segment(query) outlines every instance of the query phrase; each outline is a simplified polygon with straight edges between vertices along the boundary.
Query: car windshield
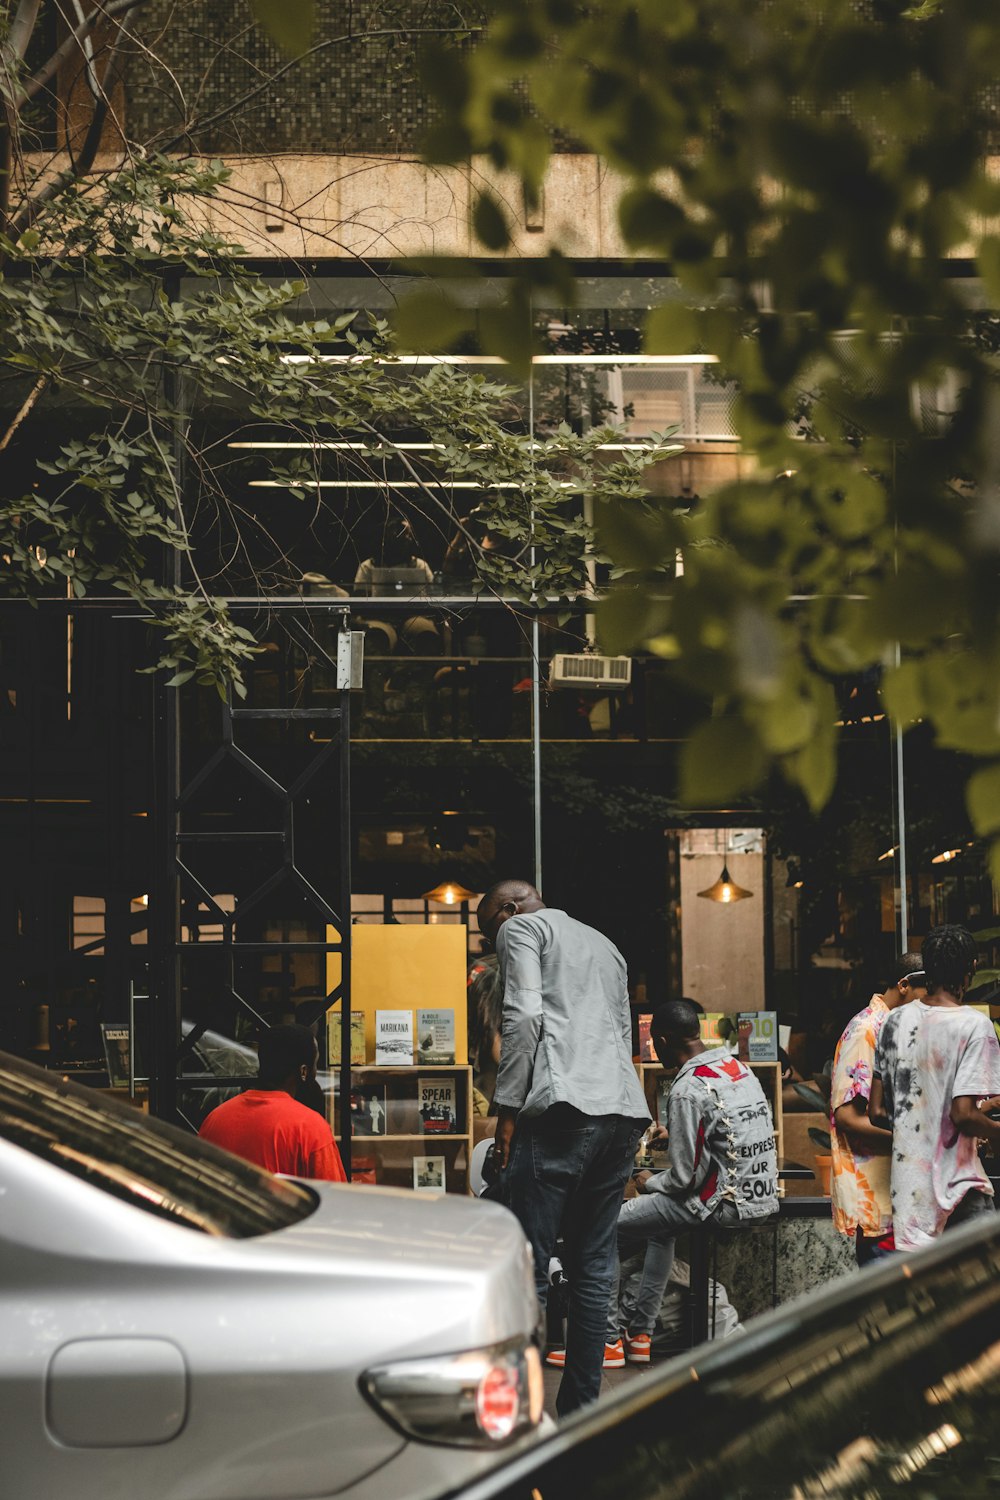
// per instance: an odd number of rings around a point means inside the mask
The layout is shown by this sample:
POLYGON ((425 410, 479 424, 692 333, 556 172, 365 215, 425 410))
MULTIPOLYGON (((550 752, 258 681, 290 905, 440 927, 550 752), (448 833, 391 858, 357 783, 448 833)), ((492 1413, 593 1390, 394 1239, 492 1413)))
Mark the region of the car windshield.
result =
POLYGON ((304 1219, 316 1208, 312 1190, 285 1180, 124 1105, 0 1053, 0 1136, 110 1195, 158 1217, 213 1236, 243 1238, 272 1232, 304 1219))

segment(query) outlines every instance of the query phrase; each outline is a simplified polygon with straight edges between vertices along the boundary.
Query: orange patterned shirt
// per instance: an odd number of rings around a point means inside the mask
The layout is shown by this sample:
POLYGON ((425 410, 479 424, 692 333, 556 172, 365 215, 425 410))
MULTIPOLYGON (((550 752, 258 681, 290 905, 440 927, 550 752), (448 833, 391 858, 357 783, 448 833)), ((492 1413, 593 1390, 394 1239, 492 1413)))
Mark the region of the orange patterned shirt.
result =
POLYGON ((867 1007, 852 1018, 841 1036, 834 1058, 830 1103, 831 1149, 832 1160, 831 1191, 833 1222, 838 1231, 852 1238, 859 1227, 867 1238, 883 1235, 892 1227, 889 1155, 869 1155, 850 1142, 845 1134, 836 1127, 834 1116, 837 1109, 857 1097, 870 1100, 876 1043, 883 1024, 891 1011, 877 993, 867 1007))

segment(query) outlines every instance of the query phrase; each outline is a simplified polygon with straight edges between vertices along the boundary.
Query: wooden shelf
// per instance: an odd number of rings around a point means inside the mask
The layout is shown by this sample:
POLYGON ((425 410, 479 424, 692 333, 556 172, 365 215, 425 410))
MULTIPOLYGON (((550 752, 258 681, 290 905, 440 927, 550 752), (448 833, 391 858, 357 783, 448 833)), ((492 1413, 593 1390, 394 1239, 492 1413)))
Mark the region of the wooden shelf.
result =
POLYGON ((448 1158, 447 1175, 455 1192, 458 1181, 467 1194, 470 1190, 470 1169, 473 1144, 473 1069, 467 1064, 356 1064, 351 1067, 352 1076, 368 1088, 383 1080, 386 1084, 385 1095, 386 1123, 394 1119, 399 1124, 419 1124, 417 1080, 424 1077, 453 1078, 457 1129, 446 1132, 435 1132, 391 1129, 378 1134, 351 1134, 351 1156, 364 1157, 386 1154, 383 1165, 388 1183, 397 1186, 407 1185, 401 1180, 400 1166, 408 1156, 411 1162, 436 1153, 448 1158))
POLYGON ((408 1133, 389 1132, 379 1135, 372 1135, 356 1134, 352 1135, 352 1146, 361 1143, 403 1141, 457 1141, 466 1140, 467 1136, 463 1133, 408 1133))

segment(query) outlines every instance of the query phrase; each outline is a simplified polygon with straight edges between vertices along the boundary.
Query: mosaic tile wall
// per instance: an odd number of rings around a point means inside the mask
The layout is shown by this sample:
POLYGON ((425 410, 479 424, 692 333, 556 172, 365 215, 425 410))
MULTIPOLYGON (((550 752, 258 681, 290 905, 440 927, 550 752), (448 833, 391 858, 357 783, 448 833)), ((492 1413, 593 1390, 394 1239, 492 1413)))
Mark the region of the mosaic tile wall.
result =
POLYGON ((206 151, 258 153, 273 150, 344 152, 367 151, 413 151, 432 117, 430 104, 417 75, 417 52, 428 32, 480 26, 485 8, 471 0, 316 0, 315 37, 322 47, 254 97, 263 80, 284 67, 288 60, 253 22, 247 0, 223 4, 218 0, 151 0, 141 11, 140 37, 168 60, 172 77, 137 54, 130 63, 128 98, 129 133, 134 139, 193 145, 206 151), (195 117, 207 122, 192 140, 185 129, 195 117))
MULTIPOLYGON (((480 27, 489 9, 489 0, 316 0, 315 37, 325 44, 311 58, 288 69, 273 85, 260 89, 262 82, 288 62, 252 21, 248 0, 148 0, 136 24, 141 40, 168 61, 170 72, 145 60, 139 47, 130 64, 128 94, 129 132, 133 139, 220 152, 263 153, 276 150, 343 152, 414 152, 434 112, 418 77, 417 54, 428 32, 480 27), (205 122, 193 137, 188 128, 195 118, 205 122)), ((1000 80, 982 101, 988 121, 987 148, 1000 151, 1000 80)))

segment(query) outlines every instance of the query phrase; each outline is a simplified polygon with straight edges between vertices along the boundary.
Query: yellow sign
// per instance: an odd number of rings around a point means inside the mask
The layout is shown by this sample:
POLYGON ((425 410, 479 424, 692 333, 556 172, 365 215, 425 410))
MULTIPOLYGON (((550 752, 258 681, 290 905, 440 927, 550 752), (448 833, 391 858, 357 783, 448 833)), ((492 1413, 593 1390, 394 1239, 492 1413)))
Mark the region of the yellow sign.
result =
MULTIPOLYGON (((467 954, 465 924, 378 924, 360 923, 352 927, 352 1011, 365 1015, 366 1051, 369 1062, 373 1062, 375 1053, 375 1012, 380 1009, 453 1009, 455 1014, 455 1059, 459 1065, 468 1062, 468 1040, 466 984, 467 954)), ((340 954, 329 954, 327 962, 328 994, 340 983, 340 954)), ((328 927, 328 941, 338 941, 336 931, 328 927)), ((340 1009, 338 1000, 331 1009, 340 1009)))

